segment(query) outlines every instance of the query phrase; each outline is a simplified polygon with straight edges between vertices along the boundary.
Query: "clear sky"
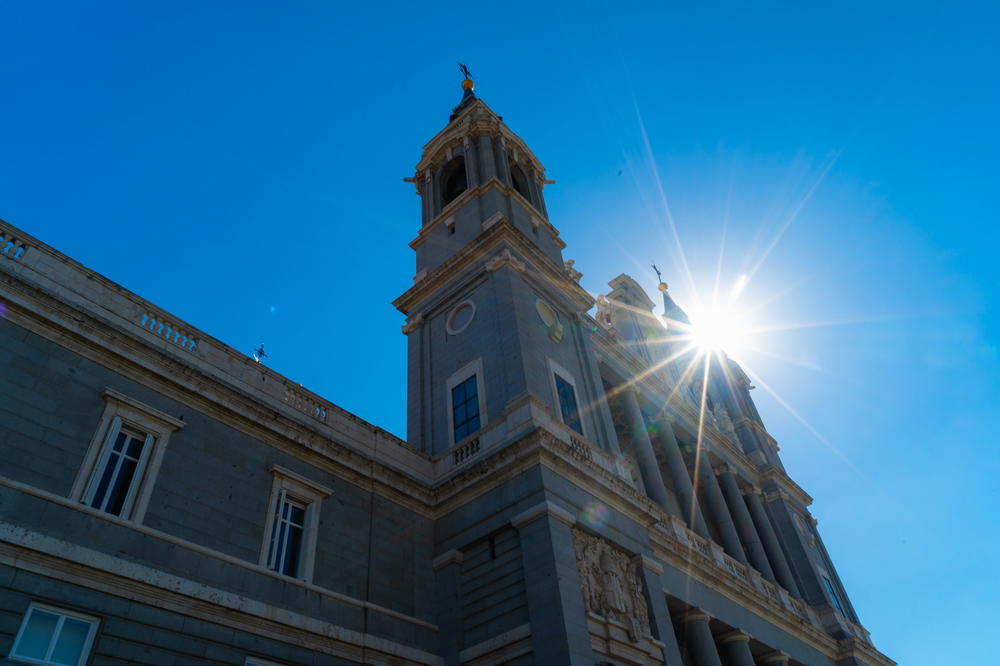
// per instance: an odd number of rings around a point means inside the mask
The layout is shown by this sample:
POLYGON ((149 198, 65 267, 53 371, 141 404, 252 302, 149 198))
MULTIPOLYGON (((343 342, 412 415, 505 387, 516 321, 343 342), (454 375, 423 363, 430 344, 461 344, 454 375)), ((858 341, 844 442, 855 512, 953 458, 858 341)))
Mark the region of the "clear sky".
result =
POLYGON ((995 653, 1000 459, 995 431, 1000 410, 998 275, 998 14, 994 3, 546 3, 437 3, 33 2, 0 4, 0 216, 243 352, 264 341, 273 368, 380 426, 405 435, 405 339, 391 301, 411 284, 420 202, 405 178, 460 97, 457 59, 470 64, 479 94, 534 150, 556 183, 546 189, 549 213, 594 295, 624 271, 654 291, 653 260, 661 266, 679 304, 689 307, 713 292, 717 272, 724 292, 742 275, 752 275, 739 300, 758 325, 782 329, 758 334, 743 359, 758 381, 754 394, 791 475, 815 498, 814 515, 854 603, 879 648, 902 664, 987 663, 995 653), (669 225, 670 211, 693 278, 689 283, 669 225))

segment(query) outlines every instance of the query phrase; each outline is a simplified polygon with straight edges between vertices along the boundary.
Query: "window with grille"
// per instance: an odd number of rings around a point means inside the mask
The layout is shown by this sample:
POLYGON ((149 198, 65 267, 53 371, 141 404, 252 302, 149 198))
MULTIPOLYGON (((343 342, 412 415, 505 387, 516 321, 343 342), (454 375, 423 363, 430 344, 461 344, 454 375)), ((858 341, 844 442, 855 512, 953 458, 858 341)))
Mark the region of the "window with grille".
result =
POLYGON ((124 517, 130 516, 138 488, 142 480, 155 440, 152 434, 145 433, 124 426, 121 418, 115 418, 109 431, 86 493, 84 497, 84 503, 105 512, 124 517))
POLYGON ((272 535, 267 566, 276 572, 295 577, 299 576, 306 517, 307 504, 290 498, 283 489, 279 495, 272 528, 272 535))
POLYGON ((562 421, 568 426, 577 432, 582 435, 583 431, 580 418, 576 394, 574 386, 568 381, 557 373, 553 373, 554 380, 562 421))
POLYGON ((107 387, 104 392, 105 408, 70 492, 71 499, 120 518, 141 523, 145 514, 170 435, 186 426, 184 421, 107 387))
POLYGON ((454 441, 458 442, 480 429, 480 419, 479 400, 476 375, 473 375, 452 388, 452 406, 454 441))
MULTIPOLYGON (((332 489, 308 477, 272 463, 267 469, 274 478, 269 502, 259 564, 275 572, 307 581, 312 580, 319 530, 319 515, 323 500, 332 494, 332 489)), ((316 476, 319 472, 312 470, 309 476, 316 476)))

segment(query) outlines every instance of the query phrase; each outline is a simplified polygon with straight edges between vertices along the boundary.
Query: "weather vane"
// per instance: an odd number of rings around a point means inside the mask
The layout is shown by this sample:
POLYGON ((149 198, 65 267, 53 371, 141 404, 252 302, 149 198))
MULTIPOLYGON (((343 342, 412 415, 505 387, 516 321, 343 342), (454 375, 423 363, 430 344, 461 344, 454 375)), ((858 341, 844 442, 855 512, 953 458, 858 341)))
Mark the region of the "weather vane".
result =
POLYGON ((663 280, 660 270, 656 266, 653 262, 652 267, 657 276, 658 280, 658 287, 661 291, 665 292, 667 288, 666 284, 663 280))
POLYGON ((458 64, 461 72, 466 79, 472 79, 472 75, 467 66, 464 63, 460 62, 458 64))
POLYGON ((262 342, 258 348, 253 351, 253 358, 257 363, 261 363, 262 359, 269 355, 264 351, 264 346, 262 342))

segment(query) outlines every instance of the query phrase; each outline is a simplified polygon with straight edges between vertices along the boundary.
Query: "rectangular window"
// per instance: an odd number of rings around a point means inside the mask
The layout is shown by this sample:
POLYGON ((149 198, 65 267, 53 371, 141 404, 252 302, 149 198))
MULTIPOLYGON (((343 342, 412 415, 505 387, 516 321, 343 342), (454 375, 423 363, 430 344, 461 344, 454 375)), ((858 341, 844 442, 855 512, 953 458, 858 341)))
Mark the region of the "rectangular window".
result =
POLYGON ((844 614, 844 611, 840 603, 837 595, 831 582, 828 578, 824 576, 823 579, 828 592, 832 600, 834 605, 838 611, 842 614, 844 614))
POLYGON ((452 388, 453 432, 456 443, 480 429, 480 419, 479 400, 476 375, 474 375, 452 388))
POLYGON ((80 666, 87 662, 98 624, 98 619, 33 603, 29 608, 19 629, 10 658, 32 663, 56 666, 80 666))
POLYGON ((108 388, 104 392, 105 407, 70 493, 72 500, 130 521, 141 523, 166 449, 170 434, 184 427, 184 421, 108 388))
POLYGON ((137 490, 142 480, 147 462, 155 441, 152 435, 123 427, 121 418, 115 418, 109 431, 84 498, 84 503, 117 516, 128 517, 131 512, 137 490))
POLYGON ((273 464, 267 469, 274 478, 261 548, 260 565, 278 573, 307 581, 312 579, 319 528, 319 514, 323 500, 333 493, 331 489, 288 469, 273 464))
POLYGON ((572 384, 557 373, 554 373, 554 379, 559 405, 561 417, 565 424, 580 434, 583 435, 575 389, 572 384))
POLYGON ((307 505, 296 501, 288 497, 286 492, 282 490, 279 495, 277 508, 275 512, 267 566, 276 572, 295 577, 299 575, 307 505))

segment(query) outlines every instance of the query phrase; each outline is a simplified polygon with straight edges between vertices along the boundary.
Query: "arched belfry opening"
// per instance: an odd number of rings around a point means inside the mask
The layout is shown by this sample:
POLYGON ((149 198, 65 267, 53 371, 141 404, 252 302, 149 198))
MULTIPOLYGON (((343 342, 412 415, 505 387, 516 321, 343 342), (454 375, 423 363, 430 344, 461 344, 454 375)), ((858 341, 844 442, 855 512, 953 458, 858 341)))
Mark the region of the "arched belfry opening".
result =
POLYGON ((460 195, 467 189, 468 185, 465 160, 463 156, 456 156, 444 166, 441 173, 442 193, 442 207, 446 206, 460 195))
POLYGON ((531 197, 529 191, 527 176, 518 164, 512 162, 509 166, 510 167, 511 183, 512 187, 522 196, 531 203, 531 197))

